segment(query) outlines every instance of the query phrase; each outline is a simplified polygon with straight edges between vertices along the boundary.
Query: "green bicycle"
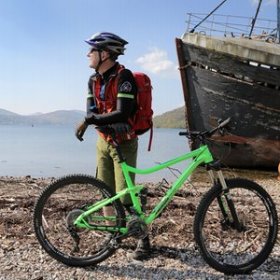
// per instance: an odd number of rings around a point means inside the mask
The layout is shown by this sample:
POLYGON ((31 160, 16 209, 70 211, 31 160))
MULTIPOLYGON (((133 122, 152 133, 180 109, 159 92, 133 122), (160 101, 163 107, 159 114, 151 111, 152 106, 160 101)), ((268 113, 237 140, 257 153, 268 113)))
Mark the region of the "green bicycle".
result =
MULTIPOLYGON (((34 228, 38 241, 50 256, 63 263, 70 266, 87 266, 96 264, 111 256, 120 245, 122 240, 128 237, 144 238, 148 233, 148 226, 159 216, 188 178, 198 166, 204 165, 213 182, 213 187, 205 193, 196 211, 194 222, 194 234, 195 240, 205 261, 216 270, 229 274, 242 274, 248 273, 262 264, 270 254, 277 239, 278 221, 275 205, 269 194, 255 182, 239 178, 225 180, 218 161, 214 161, 206 143, 216 131, 223 132, 231 119, 227 119, 211 130, 202 132, 182 132, 178 134, 186 136, 195 141, 200 141, 201 146, 197 149, 173 159, 146 169, 134 168, 126 164, 119 147, 116 142, 121 167, 127 183, 127 189, 115 194, 102 182, 91 176, 83 175, 71 175, 63 177, 53 182, 42 191, 35 205, 34 214, 34 228), (171 166, 186 159, 191 161, 182 173, 173 183, 153 209, 147 213, 141 208, 145 203, 145 187, 141 185, 134 185, 130 177, 130 173, 143 174, 149 174, 171 166), (129 214, 119 200, 126 194, 130 194, 133 205, 129 214), (106 205, 115 210, 111 216, 105 216, 103 210, 106 205)), ((113 129, 109 126, 99 128, 104 132, 114 134, 113 129)))

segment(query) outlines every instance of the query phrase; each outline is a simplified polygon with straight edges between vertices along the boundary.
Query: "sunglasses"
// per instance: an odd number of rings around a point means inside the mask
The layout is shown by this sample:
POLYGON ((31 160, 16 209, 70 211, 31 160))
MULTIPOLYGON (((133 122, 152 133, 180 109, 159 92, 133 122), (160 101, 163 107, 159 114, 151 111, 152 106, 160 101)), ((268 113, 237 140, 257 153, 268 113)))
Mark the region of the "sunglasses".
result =
POLYGON ((101 51, 95 48, 90 48, 89 51, 89 53, 97 52, 101 51))

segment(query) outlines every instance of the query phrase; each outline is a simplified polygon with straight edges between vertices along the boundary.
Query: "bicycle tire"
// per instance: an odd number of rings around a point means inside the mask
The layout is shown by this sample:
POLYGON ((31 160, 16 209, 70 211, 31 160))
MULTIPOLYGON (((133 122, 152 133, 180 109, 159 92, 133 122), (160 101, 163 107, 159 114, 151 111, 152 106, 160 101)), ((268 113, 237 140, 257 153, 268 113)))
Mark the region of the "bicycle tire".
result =
POLYGON ((229 275, 236 274, 247 274, 261 265, 268 257, 272 250, 277 238, 278 226, 278 221, 276 207, 271 197, 261 186, 251 180, 235 179, 226 180, 230 195, 240 222, 244 226, 242 231, 238 232, 232 227, 226 227, 223 223, 222 211, 217 201, 223 194, 222 186, 219 183, 213 186, 204 196, 198 206, 194 222, 194 237, 203 258, 209 265, 219 271, 229 275))
MULTIPOLYGON (((110 240, 118 235, 118 233, 113 233, 109 236, 107 232, 85 229, 80 229, 76 232, 80 239, 79 246, 79 252, 75 252, 75 244, 74 239, 70 234, 68 225, 75 219, 70 215, 76 215, 75 218, 81 214, 86 205, 90 205, 102 199, 112 197, 114 194, 105 183, 93 177, 85 175, 75 174, 60 178, 49 185, 42 191, 35 204, 33 220, 34 228, 37 239, 43 248, 50 256, 63 263, 69 266, 77 266, 82 267, 96 264, 111 256, 115 251, 117 247, 110 244, 110 240)), ((115 212, 116 220, 113 226, 118 227, 123 227, 126 225, 124 208, 119 200, 115 200, 111 205, 115 212)), ((104 215, 101 209, 98 216, 104 215)))

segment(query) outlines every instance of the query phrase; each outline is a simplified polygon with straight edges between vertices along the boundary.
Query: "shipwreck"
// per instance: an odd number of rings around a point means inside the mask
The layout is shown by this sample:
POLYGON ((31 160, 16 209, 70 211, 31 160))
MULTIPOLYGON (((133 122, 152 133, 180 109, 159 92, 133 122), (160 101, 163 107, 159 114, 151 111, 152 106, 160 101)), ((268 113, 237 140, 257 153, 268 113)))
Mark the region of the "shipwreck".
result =
MULTIPOLYGON (((208 15, 196 14, 189 14, 187 30, 182 37, 176 39, 176 45, 185 102, 186 116, 186 126, 191 130, 207 130, 215 126, 218 120, 231 117, 231 130, 226 136, 214 136, 209 146, 216 157, 222 157, 222 162, 225 166, 241 168, 247 168, 276 169, 280 161, 280 30, 280 7, 279 0, 277 0, 277 20, 264 20, 258 18, 262 1, 257 5, 257 9, 252 18, 218 15, 214 12, 227 1, 224 1, 208 15)), ((192 150, 197 147, 197 143, 189 143, 192 150)))

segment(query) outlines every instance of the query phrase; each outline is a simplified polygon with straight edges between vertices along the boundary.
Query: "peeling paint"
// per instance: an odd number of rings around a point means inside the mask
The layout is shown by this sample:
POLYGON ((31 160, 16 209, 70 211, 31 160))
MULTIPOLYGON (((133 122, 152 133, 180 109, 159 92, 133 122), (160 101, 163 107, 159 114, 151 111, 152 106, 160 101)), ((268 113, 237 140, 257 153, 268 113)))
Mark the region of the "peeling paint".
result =
MULTIPOLYGON (((270 67, 268 63, 260 63, 255 64, 243 63, 244 58, 240 59, 237 55, 231 55, 217 52, 216 48, 209 50, 204 47, 186 43, 177 38, 176 43, 186 108, 186 125, 191 130, 204 130, 213 128, 219 119, 232 118, 230 134, 223 137, 213 136, 214 143, 209 145, 215 156, 222 156, 222 161, 228 166, 250 168, 263 168, 274 169, 280 163, 280 93, 279 89, 280 71, 274 67, 270 67), (225 154, 225 144, 230 150, 225 154), (267 67, 260 67, 263 64, 267 67)), ((192 142, 191 149, 197 148, 196 144, 192 142)))

